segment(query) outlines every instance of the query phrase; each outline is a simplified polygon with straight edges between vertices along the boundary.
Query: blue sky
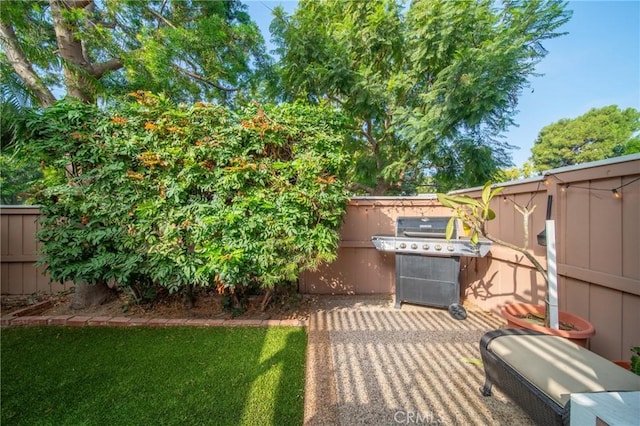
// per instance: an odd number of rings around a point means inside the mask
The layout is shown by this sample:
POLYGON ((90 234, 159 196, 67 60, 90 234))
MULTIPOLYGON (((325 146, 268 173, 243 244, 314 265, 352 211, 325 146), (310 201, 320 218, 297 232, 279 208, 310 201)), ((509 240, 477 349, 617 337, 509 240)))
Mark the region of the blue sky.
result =
MULTIPOLYGON (((519 99, 519 112, 515 119, 519 127, 513 127, 506 135, 506 142, 521 148, 513 151, 513 162, 520 167, 531 155, 530 151, 539 132, 543 127, 564 118, 574 118, 585 113, 590 109, 614 104, 624 108, 632 107, 640 110, 640 0, 626 1, 569 1, 569 9, 573 10, 573 17, 561 30, 569 34, 547 41, 544 45, 549 53, 537 67, 537 72, 545 75, 531 79, 531 87, 523 92, 519 99)), ((271 21, 271 9, 280 4, 291 14, 295 9, 297 1, 274 1, 244 0, 252 17, 260 27, 267 42, 269 41, 269 25, 271 21)))

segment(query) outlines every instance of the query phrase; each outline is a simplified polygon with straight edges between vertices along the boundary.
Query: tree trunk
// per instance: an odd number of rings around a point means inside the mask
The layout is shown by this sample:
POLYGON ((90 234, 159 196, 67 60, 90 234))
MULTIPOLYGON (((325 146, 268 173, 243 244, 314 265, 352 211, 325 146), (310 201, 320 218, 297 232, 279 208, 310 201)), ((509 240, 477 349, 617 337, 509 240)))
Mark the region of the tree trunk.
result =
POLYGON ((51 10, 58 47, 58 52, 62 60, 66 84, 67 94, 88 103, 92 103, 95 98, 89 79, 91 75, 92 67, 88 60, 85 56, 81 41, 75 36, 74 31, 78 31, 72 24, 66 21, 63 15, 63 9, 70 8, 83 8, 90 4, 91 1, 50 0, 51 10))
POLYGON ((10 23, 0 23, 0 43, 5 51, 8 60, 17 74, 24 83, 27 88, 36 96, 41 106, 46 107, 51 106, 56 100, 53 94, 46 86, 35 72, 31 64, 25 55, 19 43, 13 28, 10 23))
POLYGON ((381 196, 386 195, 390 187, 388 183, 382 178, 377 178, 377 182, 372 194, 370 195, 377 196, 381 196))
POLYGON ((111 300, 115 297, 115 291, 108 286, 106 282, 102 281, 93 285, 81 284, 76 284, 74 297, 71 303, 70 308, 75 310, 87 308, 93 306, 99 306, 111 300))

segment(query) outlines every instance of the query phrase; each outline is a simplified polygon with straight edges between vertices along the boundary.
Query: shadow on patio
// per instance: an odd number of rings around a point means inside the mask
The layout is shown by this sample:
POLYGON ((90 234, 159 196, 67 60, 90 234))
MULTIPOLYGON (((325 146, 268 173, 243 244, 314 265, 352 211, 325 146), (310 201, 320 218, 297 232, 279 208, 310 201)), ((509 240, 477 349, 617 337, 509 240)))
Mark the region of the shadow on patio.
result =
POLYGON ((452 319, 446 310, 407 305, 398 310, 394 309, 390 298, 382 296, 321 297, 324 308, 312 315, 309 322, 305 411, 305 425, 392 424, 437 424, 448 425, 493 424, 526 425, 533 424, 529 417, 516 405, 497 391, 489 398, 481 396, 479 389, 484 381, 484 373, 480 364, 479 343, 481 337, 486 331, 504 326, 499 320, 480 310, 471 308, 467 320, 459 321, 452 319))

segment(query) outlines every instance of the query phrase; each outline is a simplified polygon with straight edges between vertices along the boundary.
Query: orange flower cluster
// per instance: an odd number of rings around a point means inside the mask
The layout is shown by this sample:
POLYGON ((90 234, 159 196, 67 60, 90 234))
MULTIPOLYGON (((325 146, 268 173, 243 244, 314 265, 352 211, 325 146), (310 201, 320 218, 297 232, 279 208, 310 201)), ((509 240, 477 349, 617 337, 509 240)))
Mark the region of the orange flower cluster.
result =
POLYGON ((255 117, 250 120, 243 120, 241 124, 242 127, 249 130, 255 130, 259 131, 261 138, 264 137, 265 133, 269 130, 278 131, 282 129, 282 127, 278 125, 272 125, 262 109, 260 108, 257 113, 256 117, 255 117))
POLYGON ((109 121, 113 124, 125 124, 129 121, 127 119, 119 116, 115 116, 114 118, 109 121))
POLYGON ((151 122, 147 121, 149 122, 145 122, 144 127, 145 130, 151 131, 156 129, 157 127, 157 125, 155 123, 151 122))
POLYGON ((146 167, 154 167, 158 165, 161 166, 166 166, 168 165, 167 161, 161 159, 158 155, 148 151, 145 151, 136 158, 146 167))
POLYGON ((144 176, 140 173, 135 172, 131 170, 127 171, 127 176, 130 178, 138 180, 144 180, 144 176))
POLYGON ((321 176, 316 179, 316 183, 317 182, 321 184, 330 184, 334 183, 336 179, 335 176, 332 175, 325 178, 321 176))
POLYGON ((154 105, 158 103, 157 99, 153 96, 151 92, 148 91, 138 90, 139 91, 127 93, 130 97, 131 96, 136 99, 139 104, 148 105, 154 105))
POLYGON ((207 160, 203 162, 202 161, 201 165, 211 171, 214 169, 215 165, 213 161, 211 160, 207 160))
POLYGON ((232 158, 231 161, 232 164, 237 164, 234 166, 227 166, 226 165, 225 170, 232 171, 239 171, 244 170, 248 168, 255 170, 259 167, 256 163, 248 163, 245 161, 241 159, 237 158, 232 158))
POLYGON ((193 144, 196 146, 203 146, 208 144, 210 146, 219 146, 219 143, 212 141, 212 138, 208 136, 205 136, 202 140, 198 140, 193 144))

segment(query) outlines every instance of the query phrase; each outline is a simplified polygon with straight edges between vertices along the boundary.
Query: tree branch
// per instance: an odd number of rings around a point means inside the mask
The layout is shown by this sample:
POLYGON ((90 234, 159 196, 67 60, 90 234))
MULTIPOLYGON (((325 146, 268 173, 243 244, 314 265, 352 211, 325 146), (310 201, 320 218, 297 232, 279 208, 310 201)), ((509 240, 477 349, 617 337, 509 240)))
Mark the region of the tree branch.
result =
POLYGON ((149 7, 147 7, 147 10, 159 20, 163 22, 167 25, 173 29, 176 29, 176 26, 171 23, 170 21, 160 14, 149 7))
POLYGON ((217 89, 227 92, 234 92, 240 90, 237 88, 227 88, 223 87, 212 81, 202 76, 189 71, 188 70, 177 65, 173 64, 174 68, 190 77, 209 85, 213 86, 217 89))
POLYGON ((524 242, 523 246, 526 250, 528 248, 529 236, 529 231, 528 226, 530 214, 531 215, 537 206, 535 204, 530 210, 521 207, 514 203, 514 207, 518 212, 522 214, 523 218, 523 222, 524 242))
POLYGON ((71 8, 84 8, 89 5, 93 3, 94 0, 62 0, 66 7, 71 8))
POLYGON ((377 145, 377 141, 375 139, 372 134, 372 123, 370 118, 365 121, 366 129, 367 130, 363 130, 362 133, 369 142, 374 150, 375 150, 377 145))
POLYGON ((361 190, 369 194, 371 194, 375 192, 375 188, 371 187, 358 183, 353 183, 349 186, 349 190, 354 192, 358 190, 361 190))
POLYGON ((533 264, 535 268, 543 277, 546 283, 548 281, 548 277, 547 272, 545 269, 530 251, 525 248, 521 247, 515 245, 502 240, 492 235, 485 232, 483 235, 484 237, 493 242, 503 246, 509 248, 522 254, 533 264))
POLYGON ((46 107, 51 105, 56 102, 56 98, 35 72, 31 64, 25 55, 18 41, 13 28, 10 24, 3 22, 0 25, 0 44, 4 50, 14 70, 27 87, 31 90, 38 100, 41 106, 46 107))
POLYGON ((104 74, 110 71, 114 71, 122 68, 123 64, 120 58, 114 58, 99 64, 94 65, 92 75, 97 79, 101 78, 104 74))

